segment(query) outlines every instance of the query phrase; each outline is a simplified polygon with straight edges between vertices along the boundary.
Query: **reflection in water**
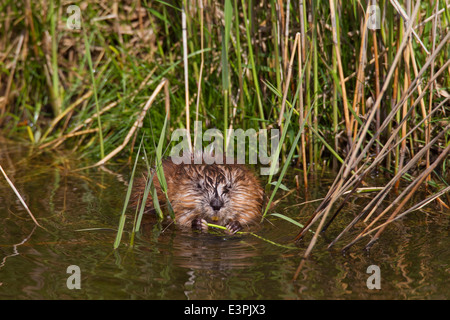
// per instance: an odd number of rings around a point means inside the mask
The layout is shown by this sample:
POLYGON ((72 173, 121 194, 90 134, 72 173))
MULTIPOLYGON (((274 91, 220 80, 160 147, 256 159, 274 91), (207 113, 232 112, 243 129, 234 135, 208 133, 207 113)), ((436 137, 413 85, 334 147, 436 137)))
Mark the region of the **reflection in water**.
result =
POLYGON ((0 271, 2 267, 5 266, 6 260, 11 257, 13 257, 17 255, 19 255, 18 248, 20 246, 27 242, 28 240, 34 232, 36 230, 37 226, 35 225, 29 235, 24 238, 21 242, 11 245, 12 253, 10 254, 5 253, 5 254, 2 258, 2 260, 0 264, 0 271))
POLYGON ((232 269, 240 269, 252 266, 255 262, 252 258, 259 254, 255 246, 257 242, 252 239, 246 239, 246 241, 253 240, 253 248, 252 243, 242 242, 237 236, 228 238, 223 236, 206 234, 204 235, 198 235, 194 237, 176 237, 173 243, 173 248, 174 262, 179 266, 192 269, 202 269, 209 270, 215 273, 225 272, 232 269))
POLYGON ((205 297, 226 297, 233 289, 230 285, 230 280, 234 279, 239 270, 248 270, 255 262, 254 258, 257 254, 256 248, 250 248, 251 244, 242 243, 238 239, 226 240, 222 237, 211 235, 200 236, 190 241, 184 241, 179 237, 181 241, 174 241, 174 263, 179 266, 185 269, 189 278, 184 284, 184 292, 187 298, 192 299, 201 299, 205 297))
MULTIPOLYGON (((190 230, 179 230, 174 226, 169 226, 173 230, 169 240, 164 234, 158 239, 160 243, 170 242, 170 246, 167 251, 162 251, 163 254, 170 252, 174 258, 174 263, 181 267, 196 269, 209 269, 218 272, 233 269, 245 268, 252 266, 254 262, 252 258, 260 254, 257 249, 259 241, 251 236, 241 235, 226 235, 219 231, 212 231, 208 234, 190 230)), ((149 217, 145 217, 142 226, 142 237, 145 239, 150 239, 155 231, 155 219, 149 217)), ((172 232, 167 231, 168 235, 172 232)))
MULTIPOLYGON (((183 293, 187 299, 204 299, 225 298, 234 291, 233 284, 236 280, 236 273, 245 273, 253 268, 262 254, 261 241, 249 235, 237 235, 231 236, 218 232, 206 233, 194 232, 190 230, 178 230, 173 225, 170 229, 165 229, 164 233, 159 235, 158 239, 148 246, 140 247, 141 250, 152 251, 151 246, 157 246, 159 250, 159 255, 170 257, 171 265, 184 272, 183 293)), ((156 228, 153 219, 146 219, 151 221, 143 222, 143 239, 151 239, 155 232, 159 233, 160 229, 156 228)), ((242 283, 237 286, 242 287, 245 282, 252 280, 241 278, 242 283)))

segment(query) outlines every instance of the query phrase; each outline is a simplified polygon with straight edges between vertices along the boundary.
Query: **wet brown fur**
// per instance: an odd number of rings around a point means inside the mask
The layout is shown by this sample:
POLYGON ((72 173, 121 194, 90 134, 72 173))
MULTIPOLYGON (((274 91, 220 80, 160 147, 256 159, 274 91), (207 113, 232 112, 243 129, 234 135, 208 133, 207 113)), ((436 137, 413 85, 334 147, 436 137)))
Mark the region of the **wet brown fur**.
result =
MULTIPOLYGON (((177 165, 167 158, 163 163, 164 174, 167 182, 169 200, 175 214, 176 223, 183 227, 194 227, 196 221, 204 220, 208 222, 224 226, 237 225, 237 229, 249 227, 256 224, 261 220, 264 201, 264 192, 259 181, 250 169, 244 165, 232 164, 183 164, 177 165)), ((133 196, 135 205, 142 197, 147 179, 144 177, 136 182, 133 196)), ((166 197, 162 192, 158 179, 154 173, 153 180, 161 207, 166 206, 166 197)), ((153 202, 149 196, 146 203, 145 212, 154 211, 153 202)))

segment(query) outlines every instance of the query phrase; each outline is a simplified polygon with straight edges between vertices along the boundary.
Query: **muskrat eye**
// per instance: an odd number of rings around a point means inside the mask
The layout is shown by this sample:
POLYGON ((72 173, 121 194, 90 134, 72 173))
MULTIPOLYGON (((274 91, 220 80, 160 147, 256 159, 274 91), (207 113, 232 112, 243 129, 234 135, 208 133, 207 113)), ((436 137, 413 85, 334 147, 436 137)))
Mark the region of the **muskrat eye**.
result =
POLYGON ((197 182, 196 186, 198 189, 202 189, 202 184, 199 182, 197 182))
POLYGON ((225 194, 229 192, 231 188, 231 185, 228 185, 224 187, 222 191, 222 194, 225 194))

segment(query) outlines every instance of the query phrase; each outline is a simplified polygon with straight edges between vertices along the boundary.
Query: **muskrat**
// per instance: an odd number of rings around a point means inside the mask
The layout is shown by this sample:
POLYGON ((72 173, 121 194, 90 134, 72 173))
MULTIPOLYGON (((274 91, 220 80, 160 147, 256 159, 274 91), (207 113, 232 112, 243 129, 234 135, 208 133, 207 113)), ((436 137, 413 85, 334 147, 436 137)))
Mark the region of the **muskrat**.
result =
MULTIPOLYGON (((167 184, 167 192, 169 201, 175 215, 177 225, 203 231, 208 229, 207 223, 213 223, 226 227, 229 233, 233 234, 240 230, 257 224, 262 219, 262 211, 265 197, 263 189, 258 179, 251 170, 244 165, 238 164, 175 164, 170 159, 166 159, 161 162, 167 184)), ((144 176, 134 186, 133 201, 135 205, 142 197, 148 178, 144 176)), ((153 181, 158 197, 158 201, 162 207, 166 204, 166 197, 163 193, 156 174, 152 173, 153 181)), ((154 211, 153 202, 149 195, 145 207, 145 212, 154 211)))

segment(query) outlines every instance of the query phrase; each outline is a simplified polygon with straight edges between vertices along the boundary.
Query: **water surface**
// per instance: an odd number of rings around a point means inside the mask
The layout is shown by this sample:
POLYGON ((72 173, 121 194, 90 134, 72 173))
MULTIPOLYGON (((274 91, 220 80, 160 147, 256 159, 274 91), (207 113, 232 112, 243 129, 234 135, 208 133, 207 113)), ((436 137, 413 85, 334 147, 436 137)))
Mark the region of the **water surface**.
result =
MULTIPOLYGON (((355 197, 316 245, 311 257, 300 271, 296 281, 292 281, 311 235, 294 250, 272 244, 248 234, 231 236, 216 232, 202 234, 178 229, 175 225, 158 224, 151 217, 146 218, 141 232, 135 237, 133 247, 127 231, 118 250, 113 250, 113 245, 131 170, 129 165, 110 165, 107 169, 73 170, 82 165, 65 153, 40 154, 18 143, 2 140, 0 146, 0 163, 25 199, 30 209, 46 230, 36 227, 4 179, 0 179, 0 299, 447 299, 450 295, 450 266, 449 215, 438 211, 434 205, 414 213, 387 229, 369 254, 361 250, 366 241, 356 245, 344 256, 339 250, 361 230, 361 225, 333 249, 327 250, 327 245, 373 196, 369 194, 355 197), (81 273, 81 289, 67 289, 67 268, 70 264, 79 266, 81 273), (366 271, 370 265, 379 265, 381 274, 381 290, 368 290, 366 283, 370 275, 366 271)), ((333 174, 318 174, 310 180, 311 188, 307 193, 302 189, 283 199, 275 211, 304 223, 320 202, 302 203, 323 197, 333 180, 333 174)), ((290 245, 299 228, 271 215, 256 234, 281 245, 290 245)), ((299 172, 292 169, 285 182, 288 187, 295 188, 294 176, 299 172)), ((134 212, 129 209, 125 229, 131 232, 134 212)), ((384 181, 380 179, 371 182, 380 187, 384 181)))

